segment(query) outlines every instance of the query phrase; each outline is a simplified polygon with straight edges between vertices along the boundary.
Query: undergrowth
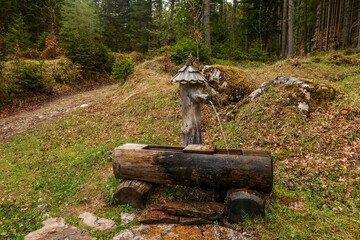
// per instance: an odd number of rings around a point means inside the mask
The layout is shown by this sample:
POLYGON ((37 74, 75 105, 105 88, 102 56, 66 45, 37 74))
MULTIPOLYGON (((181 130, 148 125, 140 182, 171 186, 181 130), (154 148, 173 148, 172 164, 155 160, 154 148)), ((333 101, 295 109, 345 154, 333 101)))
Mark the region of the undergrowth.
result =
MULTIPOLYGON (((259 234, 262 239, 360 239, 360 183, 359 178, 360 130, 360 79, 359 66, 349 65, 338 65, 327 61, 326 55, 321 57, 320 62, 313 62, 310 58, 280 61, 272 65, 265 65, 243 69, 248 79, 259 85, 280 75, 296 77, 329 83, 339 92, 334 100, 306 114, 286 102, 281 88, 274 87, 252 102, 241 106, 233 120, 225 121, 226 109, 218 109, 227 138, 229 147, 236 148, 265 149, 272 153, 274 160, 274 190, 267 201, 265 217, 246 221, 241 224, 247 232, 259 234)), ((133 211, 127 207, 110 205, 111 195, 117 183, 113 177, 110 150, 126 142, 181 146, 181 112, 178 86, 169 84, 171 76, 158 69, 158 62, 145 62, 136 67, 133 74, 118 91, 95 104, 70 114, 59 120, 31 131, 13 136, 9 141, 0 145, 0 238, 9 239, 20 238, 39 227, 47 215, 64 217, 69 225, 80 226, 77 216, 85 210, 99 216, 115 219, 119 229, 103 234, 82 228, 98 239, 110 239, 119 231, 131 226, 120 227, 120 214, 124 211, 133 211), (42 204, 46 204, 44 208, 38 208, 42 204)), ((225 143, 211 106, 205 104, 202 108, 202 127, 204 144, 215 144, 219 147, 225 147, 225 143)), ((177 187, 166 189, 164 197, 175 199, 196 194, 177 187)))

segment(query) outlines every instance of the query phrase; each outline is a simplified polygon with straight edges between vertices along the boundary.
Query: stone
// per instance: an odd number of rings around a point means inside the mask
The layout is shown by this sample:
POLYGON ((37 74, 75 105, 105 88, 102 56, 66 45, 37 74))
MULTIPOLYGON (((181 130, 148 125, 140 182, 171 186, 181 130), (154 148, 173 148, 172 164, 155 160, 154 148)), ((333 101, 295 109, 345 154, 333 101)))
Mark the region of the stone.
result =
POLYGON ((90 106, 87 104, 83 104, 79 107, 82 108, 90 106))
POLYGON ((245 240, 250 238, 245 236, 240 232, 232 229, 217 225, 210 224, 206 225, 196 226, 186 226, 174 224, 164 224, 148 225, 140 224, 142 225, 135 226, 130 229, 127 229, 121 232, 114 237, 113 240, 159 240, 157 239, 166 240, 200 240, 204 239, 209 240, 245 240))
POLYGON ((302 211, 306 209, 306 206, 304 202, 303 201, 305 200, 299 200, 301 201, 290 202, 288 206, 289 209, 293 210, 297 210, 302 211))
POLYGON ((125 226, 126 225, 135 219, 135 214, 131 214, 123 212, 121 214, 121 225, 125 226))
POLYGON ((25 236, 24 240, 90 240, 93 238, 92 237, 84 233, 83 233, 75 227, 70 227, 66 225, 63 218, 50 218, 44 221, 43 222, 44 226, 42 228, 30 233, 29 234, 25 236))
MULTIPOLYGON (((251 101, 262 94, 267 91, 271 84, 276 84, 281 85, 288 95, 288 100, 292 105, 297 105, 300 110, 305 111, 310 111, 310 106, 317 106, 332 100, 334 99, 336 94, 336 90, 330 86, 326 85, 322 83, 318 83, 307 80, 300 80, 294 77, 277 77, 271 82, 264 82, 261 87, 252 92, 244 101, 246 103, 251 101)), ((311 108, 314 109, 314 107, 311 108)))
POLYGON ((84 212, 78 216, 78 218, 83 219, 83 224, 91 228, 93 228, 97 230, 104 231, 116 228, 116 225, 114 221, 107 219, 103 218, 99 218, 94 215, 93 214, 88 212, 84 212))
POLYGON ((171 224, 178 223, 179 221, 179 217, 177 216, 171 215, 166 213, 162 211, 156 210, 148 210, 150 211, 146 211, 138 217, 138 221, 141 223, 151 224, 166 223, 171 224))
POLYGON ((260 96, 263 91, 262 88, 259 88, 257 89, 250 94, 246 99, 245 102, 249 102, 253 100, 257 97, 260 96))
POLYGON ((300 110, 305 111, 309 111, 309 105, 307 103, 303 102, 299 102, 298 107, 300 110))
POLYGON ((180 216, 192 217, 213 220, 219 219, 223 217, 225 206, 224 204, 215 202, 170 202, 163 204, 160 206, 161 210, 167 213, 180 216))
POLYGON ((196 225, 209 224, 213 223, 209 220, 208 220, 200 218, 183 217, 180 217, 179 219, 179 223, 182 225, 196 225))
POLYGON ((207 91, 213 95, 215 102, 224 106, 241 101, 245 97, 253 90, 250 82, 245 78, 245 74, 239 69, 235 67, 226 66, 218 65, 207 65, 201 70, 207 80, 206 87, 207 91))

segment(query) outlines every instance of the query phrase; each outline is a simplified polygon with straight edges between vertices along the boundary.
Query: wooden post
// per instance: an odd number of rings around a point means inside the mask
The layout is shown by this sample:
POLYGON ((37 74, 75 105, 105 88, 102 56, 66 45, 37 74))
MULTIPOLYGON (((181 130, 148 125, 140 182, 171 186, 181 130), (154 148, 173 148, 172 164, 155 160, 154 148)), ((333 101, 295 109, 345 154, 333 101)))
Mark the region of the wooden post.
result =
POLYGON ((202 144, 201 131, 201 125, 200 106, 202 101, 210 100, 211 96, 207 94, 202 94, 202 85, 206 80, 197 68, 193 66, 193 62, 191 54, 190 54, 185 66, 179 70, 177 74, 171 79, 171 82, 176 82, 180 83, 180 92, 182 103, 182 127, 181 125, 183 145, 186 146, 190 144, 202 144))
POLYGON ((182 132, 183 145, 186 146, 192 144, 202 144, 201 129, 201 102, 209 98, 210 95, 202 94, 202 84, 198 83, 187 83, 183 84, 180 84, 180 92, 182 104, 182 124, 181 128, 182 132))

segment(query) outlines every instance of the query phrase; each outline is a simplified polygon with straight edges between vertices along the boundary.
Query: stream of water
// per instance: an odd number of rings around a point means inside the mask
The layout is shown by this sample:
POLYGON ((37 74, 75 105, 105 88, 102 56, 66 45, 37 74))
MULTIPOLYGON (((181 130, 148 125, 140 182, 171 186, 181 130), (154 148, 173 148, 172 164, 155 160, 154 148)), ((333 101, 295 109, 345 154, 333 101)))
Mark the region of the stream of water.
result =
POLYGON ((219 117, 218 112, 217 112, 215 107, 212 101, 209 101, 215 113, 220 126, 221 130, 224 140, 228 156, 229 154, 229 153, 227 141, 225 134, 223 130, 222 124, 219 117))

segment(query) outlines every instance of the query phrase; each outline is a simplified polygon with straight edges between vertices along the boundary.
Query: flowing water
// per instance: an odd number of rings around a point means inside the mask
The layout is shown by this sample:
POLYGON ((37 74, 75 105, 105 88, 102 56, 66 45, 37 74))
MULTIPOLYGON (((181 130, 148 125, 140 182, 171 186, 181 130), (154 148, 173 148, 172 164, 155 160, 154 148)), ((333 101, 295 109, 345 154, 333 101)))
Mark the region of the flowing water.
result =
POLYGON ((229 153, 227 141, 225 134, 223 130, 223 129, 218 113, 216 110, 216 109, 212 101, 209 101, 215 113, 220 126, 221 130, 224 140, 228 156, 229 154, 229 153))

